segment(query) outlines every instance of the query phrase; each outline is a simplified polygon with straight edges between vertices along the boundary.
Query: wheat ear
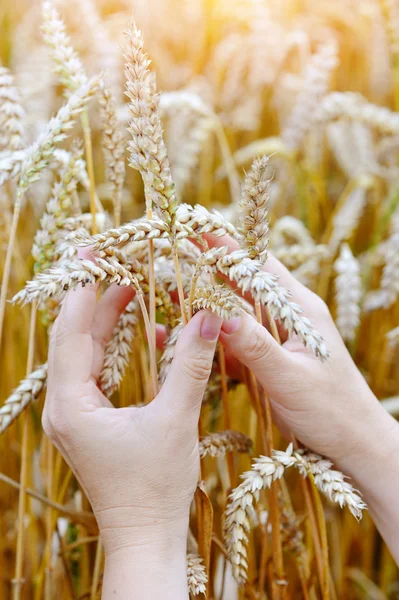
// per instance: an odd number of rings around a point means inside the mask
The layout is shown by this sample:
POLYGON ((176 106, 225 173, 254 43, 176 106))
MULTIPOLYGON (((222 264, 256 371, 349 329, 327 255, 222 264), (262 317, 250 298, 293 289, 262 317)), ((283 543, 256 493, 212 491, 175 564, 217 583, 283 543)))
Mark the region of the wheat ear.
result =
POLYGON ((100 113, 103 124, 103 151, 104 155, 107 180, 112 184, 112 192, 114 211, 114 223, 115 227, 120 227, 121 207, 122 195, 125 176, 125 142, 123 133, 119 127, 116 112, 116 105, 115 100, 109 87, 102 81, 99 88, 99 97, 100 113))
POLYGON ((246 453, 251 452, 253 444, 252 440, 246 435, 237 431, 228 430, 224 431, 213 433, 201 439, 199 443, 199 447, 200 457, 203 458, 208 455, 212 457, 223 456, 227 453, 231 452, 246 453))
POLYGON ((195 596, 206 593, 206 589, 207 579, 206 570, 202 558, 197 555, 191 554, 187 554, 187 579, 188 583, 189 593, 195 596))
POLYGON ((10 70, 0 66, 0 151, 15 151, 20 150, 24 147, 25 143, 24 119, 25 115, 18 90, 15 85, 13 76, 10 70))
POLYGON ((138 321, 137 314, 140 308, 137 299, 133 299, 127 306, 121 316, 111 338, 107 344, 105 351, 104 362, 99 381, 99 387, 106 396, 110 397, 118 388, 125 372, 129 359, 134 332, 136 326, 138 321))
POLYGON ((241 223, 240 233, 243 235, 244 239, 242 246, 247 250, 249 257, 263 263, 267 260, 268 234, 268 214, 267 210, 268 194, 268 189, 270 185, 269 160, 267 156, 262 156, 264 157, 255 159, 250 170, 245 179, 242 195, 240 203, 241 211, 240 217, 241 223))
POLYGON ((69 90, 69 94, 87 84, 87 77, 82 64, 77 54, 72 47, 70 39, 66 33, 65 26, 56 8, 51 0, 45 0, 42 6, 42 16, 43 20, 42 29, 44 36, 44 40, 51 49, 51 57, 55 66, 55 71, 62 85, 69 90))
POLYGON ((47 379, 47 363, 39 367, 24 378, 5 402, 0 409, 0 433, 3 433, 24 410, 29 404, 36 400, 46 385, 47 379))
POLYGON ((336 322, 339 330, 344 340, 351 341, 355 338, 356 331, 360 321, 360 302, 362 295, 362 289, 359 263, 352 253, 350 247, 346 244, 342 244, 340 255, 334 264, 335 269, 338 274, 335 280, 337 315, 336 322))

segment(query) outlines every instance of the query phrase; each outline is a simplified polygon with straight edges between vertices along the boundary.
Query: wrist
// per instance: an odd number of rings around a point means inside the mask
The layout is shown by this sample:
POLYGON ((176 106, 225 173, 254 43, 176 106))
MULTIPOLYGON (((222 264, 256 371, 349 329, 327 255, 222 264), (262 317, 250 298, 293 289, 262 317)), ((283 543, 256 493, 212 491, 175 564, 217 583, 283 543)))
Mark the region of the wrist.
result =
POLYGON ((162 598, 166 600, 188 600, 188 592, 186 548, 186 539, 182 540, 172 539, 172 543, 167 546, 165 538, 154 540, 151 535, 151 540, 147 540, 140 547, 136 542, 132 545, 106 553, 102 600, 142 600, 146 598, 162 598))
POLYGON ((377 482, 387 477, 386 473, 382 467, 391 465, 392 456, 399 456, 399 424, 382 406, 371 392, 367 402, 362 405, 363 409, 355 420, 348 419, 351 423, 351 428, 348 434, 351 439, 350 449, 336 461, 340 469, 347 475, 353 478, 358 485, 366 491, 370 485, 375 488, 377 482))
POLYGON ((118 507, 95 512, 106 557, 116 553, 129 553, 133 554, 137 551, 143 553, 148 552, 153 555, 161 557, 173 551, 177 553, 182 549, 185 555, 189 520, 189 514, 173 518, 167 515, 160 515, 156 517, 152 515, 148 515, 145 511, 132 514, 131 507, 118 507))

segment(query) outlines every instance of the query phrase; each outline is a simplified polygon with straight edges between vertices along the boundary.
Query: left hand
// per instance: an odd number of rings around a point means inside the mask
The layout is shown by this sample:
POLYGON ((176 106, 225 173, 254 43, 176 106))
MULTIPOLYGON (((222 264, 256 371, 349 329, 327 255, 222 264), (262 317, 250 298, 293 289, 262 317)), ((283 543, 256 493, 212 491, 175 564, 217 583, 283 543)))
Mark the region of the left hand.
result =
POLYGON ((121 313, 134 294, 131 289, 112 285, 97 304, 97 286, 85 286, 68 293, 52 331, 49 355, 48 389, 43 415, 43 428, 67 461, 86 493, 97 519, 106 554, 126 548, 163 540, 166 544, 181 543, 185 551, 190 506, 197 483, 199 472, 198 425, 201 402, 210 373, 222 321, 219 317, 203 311, 195 315, 183 331, 176 347, 174 359, 167 380, 155 400, 143 407, 115 408, 96 385, 101 371, 105 348, 121 313))

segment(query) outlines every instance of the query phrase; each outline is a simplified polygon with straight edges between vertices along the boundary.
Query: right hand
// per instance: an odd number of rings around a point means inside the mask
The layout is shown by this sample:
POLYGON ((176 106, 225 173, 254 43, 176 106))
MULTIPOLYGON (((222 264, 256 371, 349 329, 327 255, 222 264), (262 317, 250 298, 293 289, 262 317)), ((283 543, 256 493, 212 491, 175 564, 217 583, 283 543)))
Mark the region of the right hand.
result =
MULTIPOLYGON (((291 339, 279 345, 266 328, 244 312, 236 319, 224 322, 220 338, 228 353, 251 370, 270 398, 274 418, 284 432, 291 432, 307 447, 330 458, 350 474, 355 474, 367 459, 366 447, 375 451, 375 444, 383 444, 390 435, 397 434, 397 424, 383 409, 354 363, 343 341, 323 300, 296 280, 294 276, 273 256, 269 256, 265 269, 279 276, 280 284, 292 292, 292 300, 301 306, 316 328, 323 336, 331 357, 323 363, 304 347, 299 340, 291 339)), ((232 250, 237 247, 230 237, 218 238, 206 236, 210 246, 228 246, 232 250)))

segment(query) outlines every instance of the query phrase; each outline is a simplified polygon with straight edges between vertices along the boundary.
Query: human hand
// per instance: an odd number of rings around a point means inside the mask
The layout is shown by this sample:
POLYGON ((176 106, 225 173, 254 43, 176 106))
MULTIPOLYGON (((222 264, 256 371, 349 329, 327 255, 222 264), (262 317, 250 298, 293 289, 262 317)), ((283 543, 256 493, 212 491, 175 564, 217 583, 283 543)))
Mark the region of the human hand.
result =
POLYGON ((101 371, 105 346, 124 308, 134 295, 131 289, 114 286, 108 289, 97 304, 97 287, 88 286, 68 292, 52 332, 49 355, 48 389, 43 415, 43 428, 63 455, 84 489, 96 516, 107 556, 128 548, 163 543, 169 552, 176 543, 185 553, 189 510, 199 475, 198 420, 202 398, 210 372, 222 321, 219 317, 202 311, 194 316, 180 336, 167 380, 156 398, 144 407, 115 408, 99 389, 96 383, 101 371))
MULTIPOLYGON (((330 458, 349 474, 358 477, 361 470, 371 465, 370 453, 376 454, 376 447, 383 444, 389 449, 388 440, 397 436, 397 424, 382 408, 354 363, 334 323, 326 304, 315 294, 297 281, 289 271, 273 256, 269 256, 265 269, 279 276, 280 284, 292 292, 292 300, 301 306, 316 328, 323 336, 331 357, 323 363, 319 360, 296 339, 287 339, 286 332, 280 330, 283 343, 281 347, 267 329, 246 313, 223 324, 220 340, 226 348, 230 375, 234 377, 234 365, 239 361, 252 371, 270 398, 274 418, 284 433, 292 433, 306 446, 330 458)), ((205 236, 210 247, 227 246, 232 250, 237 249, 237 243, 227 236, 220 238, 205 236)))

